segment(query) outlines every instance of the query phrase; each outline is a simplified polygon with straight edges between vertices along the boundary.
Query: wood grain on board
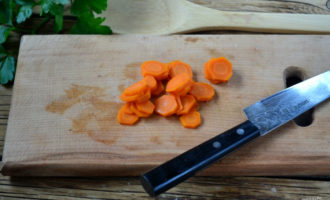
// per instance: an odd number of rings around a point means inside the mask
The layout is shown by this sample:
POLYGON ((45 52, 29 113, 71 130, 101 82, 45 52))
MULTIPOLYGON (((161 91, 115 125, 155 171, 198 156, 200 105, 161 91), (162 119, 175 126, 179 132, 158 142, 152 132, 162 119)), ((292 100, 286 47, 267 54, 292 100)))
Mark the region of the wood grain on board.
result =
MULTIPOLYGON (((165 161, 245 120, 241 109, 284 88, 283 73, 290 66, 299 66, 309 78, 330 69, 330 36, 274 35, 203 35, 192 36, 165 36, 161 37, 131 36, 25 36, 21 44, 18 62, 3 159, 4 165, 2 173, 8 175, 57 175, 61 176, 72 175, 137 175, 165 161), (165 62, 179 59, 192 65, 195 80, 206 82, 203 73, 203 65, 209 58, 224 56, 232 61, 234 68, 233 78, 226 84, 214 85, 217 95, 211 102, 199 104, 204 123, 197 129, 184 129, 176 117, 163 118, 156 115, 147 119, 142 119, 136 126, 122 126, 117 123, 116 114, 122 103, 118 97, 124 88, 141 78, 139 65, 144 61, 153 59, 165 62)), ((270 134, 256 140, 201 173, 207 175, 322 175, 329 174, 330 168, 330 123, 330 102, 325 102, 315 109, 313 125, 302 128, 291 122, 270 134)))

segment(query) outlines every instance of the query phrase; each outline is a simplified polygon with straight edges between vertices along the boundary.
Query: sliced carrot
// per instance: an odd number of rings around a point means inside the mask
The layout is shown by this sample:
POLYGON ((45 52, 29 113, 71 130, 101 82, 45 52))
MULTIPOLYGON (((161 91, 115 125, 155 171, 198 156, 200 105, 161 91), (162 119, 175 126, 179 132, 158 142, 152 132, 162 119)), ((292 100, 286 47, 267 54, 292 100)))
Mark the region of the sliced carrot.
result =
POLYGON ((161 81, 157 81, 157 88, 153 91, 151 91, 151 94, 157 96, 161 94, 164 90, 165 89, 163 83, 161 81))
POLYGON ((212 86, 206 83, 199 82, 195 82, 190 92, 189 93, 194 96, 197 100, 198 101, 208 101, 212 99, 214 97, 215 93, 215 92, 212 86))
POLYGON ((140 118, 136 115, 134 114, 130 114, 128 113, 132 111, 128 111, 130 108, 125 104, 118 112, 117 117, 117 121, 121 124, 128 125, 132 125, 136 123, 139 119, 140 118))
POLYGON ((182 125, 186 128, 194 128, 198 127, 201 123, 201 120, 200 113, 196 111, 192 111, 188 113, 181 116, 179 119, 182 125))
POLYGON ((186 114, 191 111, 195 106, 197 109, 197 102, 194 96, 190 95, 185 95, 180 97, 182 105, 182 109, 177 112, 178 115, 186 114))
POLYGON ((181 101, 181 97, 179 96, 175 96, 178 106, 178 108, 176 112, 177 115, 183 108, 183 105, 181 101))
POLYGON ((191 66, 185 63, 178 60, 174 61, 173 61, 168 64, 169 68, 169 74, 170 78, 172 78, 180 74, 185 73, 189 74, 189 75, 192 79, 193 75, 192 70, 191 71, 191 66))
POLYGON ((135 104, 137 109, 141 112, 151 115, 153 112, 155 107, 153 103, 151 101, 147 101, 142 103, 137 103, 135 104))
POLYGON ((144 93, 148 88, 147 82, 144 80, 140 80, 142 81, 139 81, 128 87, 124 90, 123 94, 128 95, 134 95, 144 93))
POLYGON ((147 61, 143 63, 142 62, 141 68, 141 72, 144 77, 150 75, 148 76, 153 76, 155 79, 160 80, 167 79, 169 71, 168 66, 167 64, 152 60, 153 61, 147 61))
POLYGON ((232 74, 232 66, 231 62, 224 57, 219 57, 221 58, 213 58, 209 60, 209 61, 205 63, 204 68, 205 78, 212 82, 213 83, 217 83, 226 82, 231 78, 232 74))
POLYGON ((184 90, 186 87, 191 85, 192 80, 190 76, 188 74, 184 73, 176 76, 171 79, 170 80, 167 85, 166 88, 166 92, 167 92, 171 93, 176 94, 184 90))
POLYGON ((128 102, 136 101, 139 97, 139 95, 127 95, 123 93, 120 95, 120 99, 123 101, 128 102))
POLYGON ((183 96, 187 94, 191 89, 194 83, 194 82, 191 78, 190 82, 185 86, 187 87, 185 87, 181 90, 174 93, 172 93, 178 96, 183 96))
POLYGON ((134 95, 127 95, 124 93, 121 94, 120 97, 121 100, 127 102, 144 102, 149 100, 151 96, 151 93, 148 87, 147 91, 146 91, 143 93, 138 94, 134 95))
POLYGON ((130 103, 130 109, 139 117, 146 117, 150 116, 150 114, 142 112, 137 108, 136 103, 130 103))
POLYGON ((155 101, 155 112, 165 117, 169 116, 176 113, 177 109, 178 109, 178 105, 176 99, 174 95, 164 95, 160 97, 155 101))
POLYGON ((127 103, 122 107, 125 113, 130 114, 134 114, 134 113, 130 108, 130 103, 127 103))
POLYGON ((154 91, 156 88, 157 90, 157 83, 156 79, 152 76, 145 76, 144 79, 147 84, 147 86, 151 89, 149 90, 154 91))
POLYGON ((151 97, 151 93, 149 89, 146 91, 146 92, 138 96, 138 97, 135 101, 138 103, 144 102, 149 100, 151 97))

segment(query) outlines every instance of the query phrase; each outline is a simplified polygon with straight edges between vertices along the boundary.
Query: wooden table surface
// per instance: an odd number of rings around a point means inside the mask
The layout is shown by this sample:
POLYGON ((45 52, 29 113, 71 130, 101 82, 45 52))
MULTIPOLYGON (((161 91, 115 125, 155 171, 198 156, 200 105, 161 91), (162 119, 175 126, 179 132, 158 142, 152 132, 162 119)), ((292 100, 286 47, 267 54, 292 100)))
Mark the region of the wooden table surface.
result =
MULTIPOLYGON (((328 176, 316 177, 309 176, 299 177, 194 177, 161 195, 156 199, 291 199, 314 200, 323 200, 330 199, 330 171, 328 176)), ((87 178, 77 177, 73 178, 43 177, 6 177, 0 175, 0 199, 18 199, 22 198, 27 199, 150 199, 140 185, 138 177, 119 177, 87 178)), ((299 0, 293 1, 271 0, 252 0, 248 1, 244 0, 191 0, 192 2, 212 8, 221 10, 238 11, 275 12, 291 13, 322 14, 330 14, 330 0, 299 0)), ((12 86, 5 87, 1 86, 0 89, 0 157, 2 155, 12 92, 12 86)), ((7 45, 10 49, 16 49, 19 45, 19 35, 11 36, 7 45)), ((65 18, 64 33, 67 33, 75 19, 70 18, 65 18)), ((35 15, 31 22, 27 23, 27 27, 32 27, 39 23, 42 19, 35 15)), ((52 22, 46 24, 44 30, 40 33, 49 33, 52 28, 52 22)), ((239 33, 226 31, 227 32, 211 31, 204 34, 239 33)))

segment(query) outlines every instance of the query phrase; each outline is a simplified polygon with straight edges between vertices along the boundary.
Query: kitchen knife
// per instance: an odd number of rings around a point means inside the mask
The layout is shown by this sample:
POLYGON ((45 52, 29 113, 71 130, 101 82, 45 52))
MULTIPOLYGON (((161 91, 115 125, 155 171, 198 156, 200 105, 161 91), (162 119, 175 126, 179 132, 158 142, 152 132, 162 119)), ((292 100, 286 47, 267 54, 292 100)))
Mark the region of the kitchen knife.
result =
POLYGON ((234 150, 258 137, 268 133, 291 120, 320 103, 326 100, 330 97, 330 70, 319 75, 292 86, 249 106, 243 110, 248 120, 237 126, 195 147, 155 168, 141 176, 141 182, 147 193, 151 196, 156 196, 185 180, 204 168, 221 159, 234 150))

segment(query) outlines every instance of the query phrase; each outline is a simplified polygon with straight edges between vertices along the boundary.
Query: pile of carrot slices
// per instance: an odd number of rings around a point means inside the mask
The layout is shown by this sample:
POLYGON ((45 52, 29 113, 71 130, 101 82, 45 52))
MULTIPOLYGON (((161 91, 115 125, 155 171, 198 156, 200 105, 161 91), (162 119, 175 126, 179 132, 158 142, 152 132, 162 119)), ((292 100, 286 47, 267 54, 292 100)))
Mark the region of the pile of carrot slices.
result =
MULTIPOLYGON (((198 110, 198 102, 204 102, 209 101, 214 97, 215 92, 212 86, 206 83, 194 81, 191 66, 183 62, 176 60, 167 64, 156 61, 147 61, 141 64, 141 73, 144 78, 141 80, 126 88, 120 96, 120 99, 127 103, 118 110, 117 119, 120 124, 128 125, 132 125, 138 122, 140 118, 151 116, 154 112, 162 116, 167 117, 173 115, 178 115, 182 126, 186 128, 197 128, 201 123, 201 116, 198 110), (154 104, 150 99, 155 96, 154 104)), ((204 66, 205 77, 212 83, 216 83, 227 82, 232 75, 232 64, 224 57, 210 59, 204 66)))

